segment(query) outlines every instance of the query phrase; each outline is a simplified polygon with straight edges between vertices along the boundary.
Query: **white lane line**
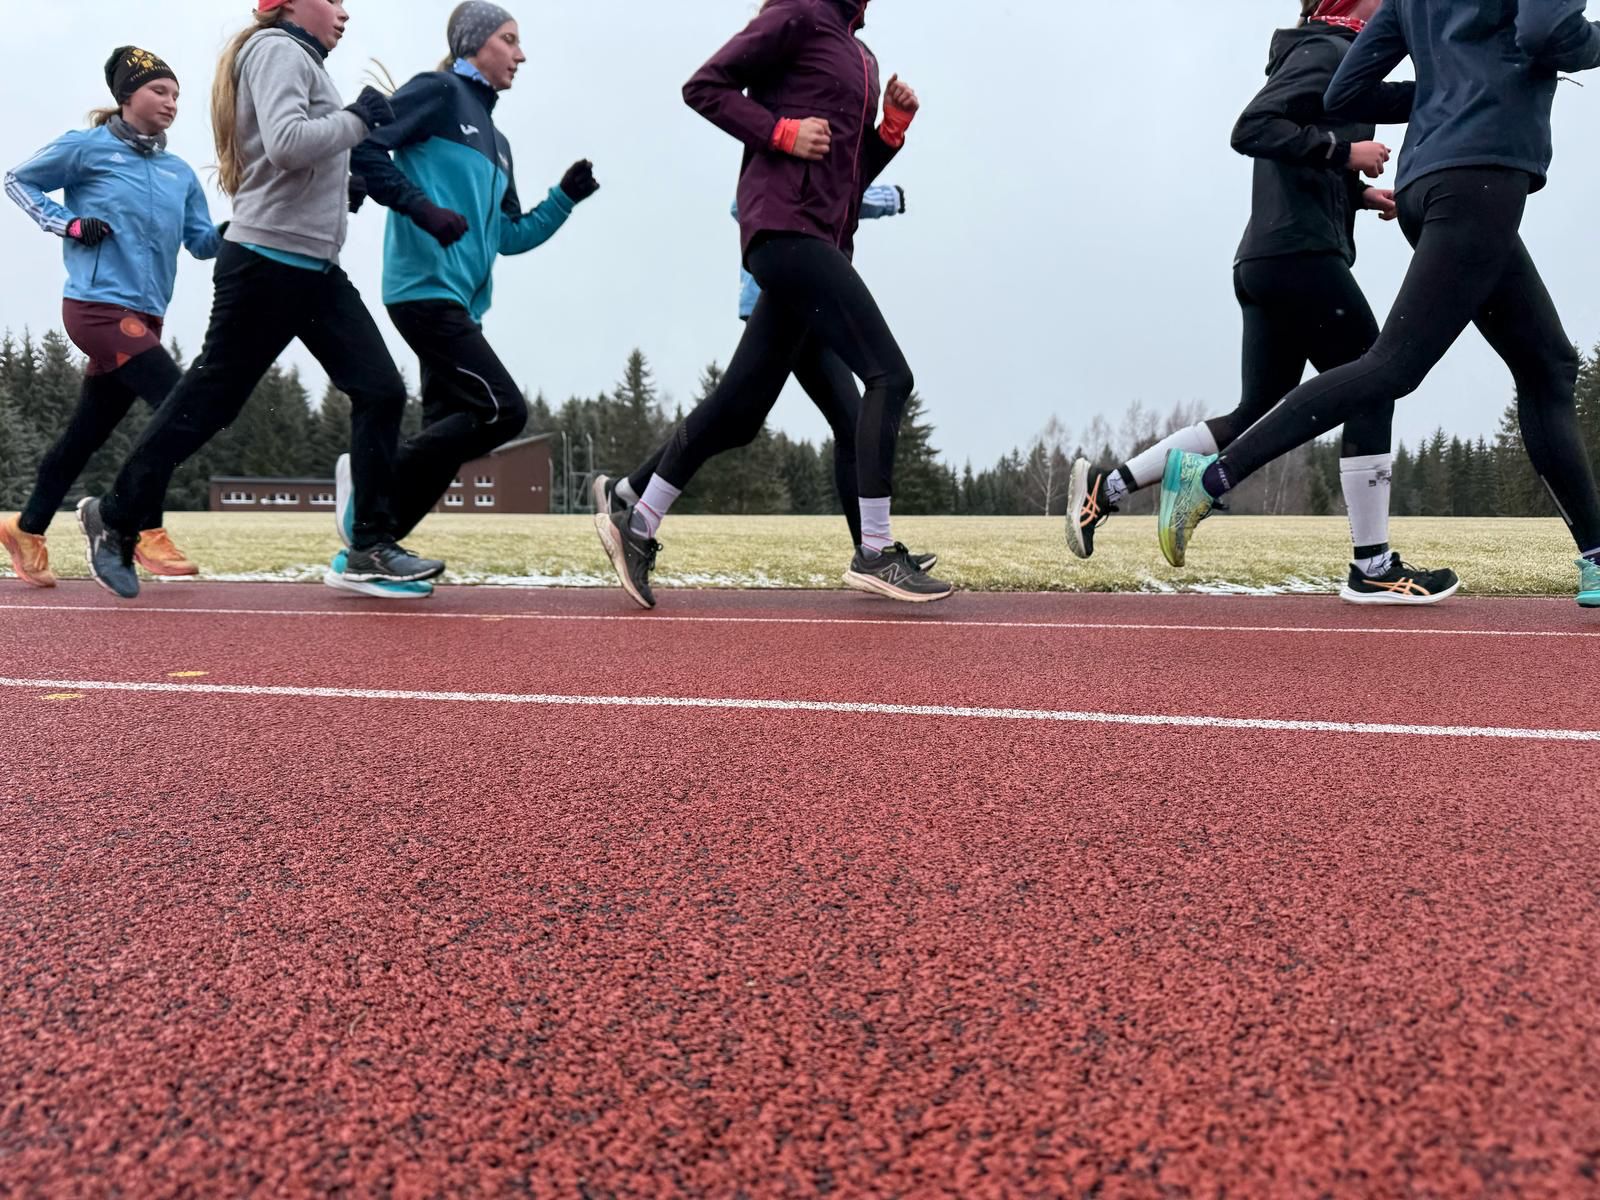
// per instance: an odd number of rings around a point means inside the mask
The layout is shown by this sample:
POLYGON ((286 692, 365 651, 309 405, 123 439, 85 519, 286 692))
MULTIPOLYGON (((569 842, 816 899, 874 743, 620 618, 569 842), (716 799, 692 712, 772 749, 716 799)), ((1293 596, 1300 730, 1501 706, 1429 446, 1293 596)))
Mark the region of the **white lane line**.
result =
POLYGON ((1154 715, 975 707, 908 705, 822 701, 648 696, 608 696, 414 691, 346 688, 0 678, 0 688, 69 692, 100 691, 175 695, 346 700, 445 704, 599 708, 640 708, 942 718, 970 720, 1399 736, 1600 743, 1600 730, 1581 730, 1385 724, 1200 716, 1154 715))
POLYGON ((891 626, 930 629, 975 629, 1083 632, 1140 632, 1325 635, 1472 638, 1600 639, 1600 631, 1494 630, 1304 626, 1273 626, 1084 622, 958 621, 929 618, 823 618, 736 616, 609 615, 595 614, 422 612, 386 610, 283 610, 236 608, 190 608, 123 605, 109 606, 0 605, 0 610, 48 613, 162 614, 294 618, 449 620, 476 622, 625 623, 645 628, 654 624, 813 626, 891 626))

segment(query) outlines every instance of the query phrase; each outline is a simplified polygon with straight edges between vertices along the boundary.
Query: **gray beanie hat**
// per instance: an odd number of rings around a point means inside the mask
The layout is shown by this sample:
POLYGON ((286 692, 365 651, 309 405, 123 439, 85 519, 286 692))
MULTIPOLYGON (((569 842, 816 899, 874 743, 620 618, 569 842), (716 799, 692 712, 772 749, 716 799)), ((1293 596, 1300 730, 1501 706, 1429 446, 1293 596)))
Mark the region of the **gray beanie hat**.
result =
POLYGON ((479 52, 498 29, 513 18, 505 9, 487 0, 468 0, 456 8, 450 17, 447 34, 450 52, 457 58, 469 58, 479 52))

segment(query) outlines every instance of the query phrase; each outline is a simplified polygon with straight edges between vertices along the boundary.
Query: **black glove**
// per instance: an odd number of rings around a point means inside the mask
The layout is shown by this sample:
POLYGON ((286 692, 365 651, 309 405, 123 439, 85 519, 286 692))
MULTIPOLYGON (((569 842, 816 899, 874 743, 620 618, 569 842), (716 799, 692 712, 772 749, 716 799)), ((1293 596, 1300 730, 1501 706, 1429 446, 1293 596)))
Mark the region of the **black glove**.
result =
POLYGON ((580 203, 594 194, 600 187, 593 174, 593 163, 589 160, 580 160, 569 168, 560 182, 560 188, 574 204, 580 203))
POLYGON ((66 237, 81 242, 86 247, 96 247, 108 237, 113 236, 113 230, 106 222, 95 218, 76 219, 69 224, 66 237))
POLYGON ((906 201, 906 194, 904 188, 897 185, 895 189, 899 196, 899 204, 898 215, 903 215, 907 212, 906 201))
POLYGON ((227 232, 231 224, 231 220, 226 220, 217 226, 217 231, 219 238, 226 239, 227 232))
POLYGON ((348 197, 349 213, 354 214, 359 212, 369 195, 367 184, 363 176, 353 174, 349 177, 348 186, 348 197))
POLYGON ((469 228, 468 219, 456 212, 429 203, 410 215, 413 222, 435 239, 444 249, 452 246, 466 234, 469 228))
POLYGON ((361 118, 370 131, 395 121, 395 113, 387 97, 371 86, 365 86, 355 101, 345 109, 361 118))

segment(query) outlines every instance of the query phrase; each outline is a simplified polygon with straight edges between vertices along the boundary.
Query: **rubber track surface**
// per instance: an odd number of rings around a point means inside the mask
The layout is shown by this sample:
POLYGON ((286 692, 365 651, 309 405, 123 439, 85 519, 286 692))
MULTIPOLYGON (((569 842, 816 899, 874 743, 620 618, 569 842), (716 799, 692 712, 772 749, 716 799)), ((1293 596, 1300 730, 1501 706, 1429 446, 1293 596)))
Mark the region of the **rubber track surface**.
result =
MULTIPOLYGON (((1578 1196, 1600 1194, 1600 745, 853 715, 133 693, 0 689, 0 1196, 534 1195, 543 1197, 1578 1196)), ((926 616, 843 595, 668 594, 660 613, 625 621, 614 594, 449 592, 403 616, 308 587, 156 587, 130 607, 78 585, 48 595, 0 592, 0 675, 32 679, 851 701, 1533 728, 1600 729, 1591 695, 1600 621, 1559 602, 1462 602, 1428 613, 1353 613, 1328 600, 965 596, 926 616)))

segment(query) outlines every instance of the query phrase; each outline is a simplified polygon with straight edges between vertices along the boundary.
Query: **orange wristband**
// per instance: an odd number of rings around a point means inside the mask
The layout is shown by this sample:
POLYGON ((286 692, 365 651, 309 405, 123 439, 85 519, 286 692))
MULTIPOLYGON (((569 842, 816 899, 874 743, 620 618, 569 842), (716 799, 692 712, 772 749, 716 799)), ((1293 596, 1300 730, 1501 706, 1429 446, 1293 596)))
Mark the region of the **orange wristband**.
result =
POLYGON ((885 144, 895 149, 903 147, 908 129, 916 114, 886 103, 884 107, 884 114, 878 132, 885 144))
POLYGON ((772 149, 787 154, 793 154, 797 143, 801 122, 797 119, 780 119, 775 127, 770 144, 772 149))

